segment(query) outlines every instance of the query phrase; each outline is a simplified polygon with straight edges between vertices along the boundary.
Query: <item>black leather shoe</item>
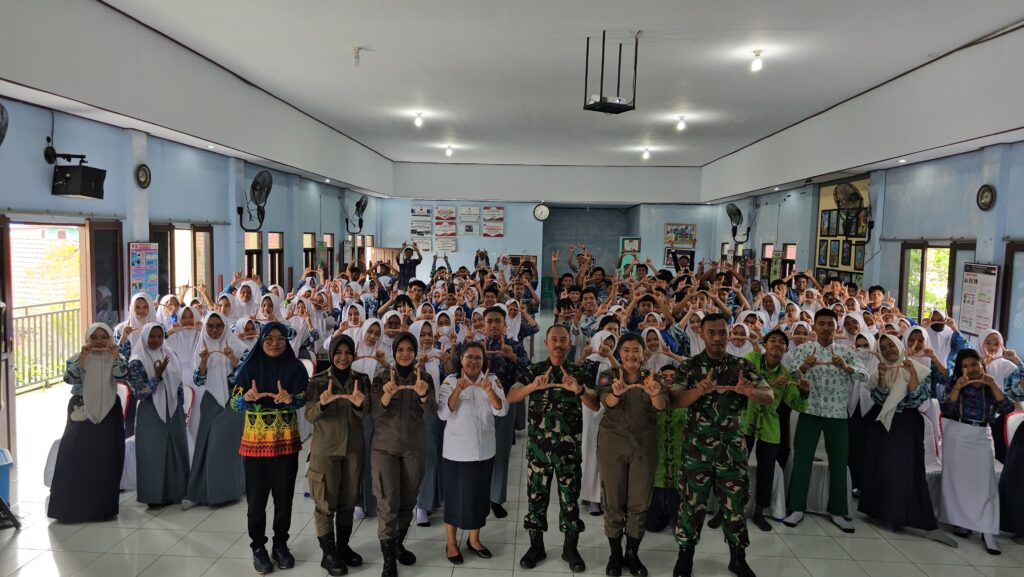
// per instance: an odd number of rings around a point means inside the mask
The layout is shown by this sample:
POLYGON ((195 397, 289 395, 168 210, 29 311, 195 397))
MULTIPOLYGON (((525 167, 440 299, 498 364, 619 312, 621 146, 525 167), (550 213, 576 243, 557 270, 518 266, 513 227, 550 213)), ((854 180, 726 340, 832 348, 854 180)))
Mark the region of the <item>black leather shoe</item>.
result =
POLYGON ((689 546, 680 546, 676 563, 673 570, 673 577, 692 577, 693 560, 695 549, 689 546))
POLYGON ((606 576, 611 577, 620 577, 622 573, 623 558, 622 549, 622 537, 615 538, 609 537, 610 553, 606 569, 606 576))
POLYGON ((728 570, 739 577, 757 577, 746 561, 744 549, 739 547, 730 547, 730 561, 728 565, 728 570))
POLYGON ((523 556, 520 561, 520 566, 526 569, 531 569, 535 568, 538 562, 546 558, 546 553, 543 541, 543 532, 539 530, 534 529, 528 531, 531 545, 528 550, 523 556))
POLYGON ((395 540, 393 539, 380 540, 380 544, 383 557, 383 566, 381 576, 384 577, 397 577, 397 571, 395 547, 395 540))
POLYGON ((754 514, 751 519, 752 523, 760 530, 766 532, 771 532, 773 529, 771 525, 763 515, 763 514, 759 508, 754 514))
POLYGON ((707 526, 712 529, 718 529, 722 525, 723 519, 723 514, 721 510, 716 514, 707 522, 707 526))
POLYGON ((274 566, 265 547, 261 547, 258 549, 253 549, 253 563, 256 573, 263 575, 273 572, 274 566))
POLYGON ((357 553, 346 543, 342 543, 338 542, 336 549, 336 558, 349 567, 357 567, 362 565, 363 561, 362 557, 357 553))
POLYGON ((479 549, 477 549, 468 543, 467 542, 467 546, 474 554, 483 559, 491 559, 493 556, 491 552, 484 546, 479 549))
POLYGON ((502 504, 491 502, 491 506, 492 512, 497 519, 501 519, 507 517, 508 514, 506 510, 502 505, 502 504))
POLYGON ((409 530, 404 530, 399 533, 399 537, 396 539, 395 546, 396 560, 403 565, 410 566, 416 563, 416 558, 414 554, 406 549, 403 544, 409 530))
POLYGON ((321 567, 327 571, 328 575, 334 577, 338 577, 348 574, 347 566, 335 557, 336 551, 336 546, 333 533, 329 533, 325 535, 317 538, 322 551, 321 567))
POLYGON ((633 577, 648 577, 648 570, 644 564, 640 561, 638 554, 639 546, 642 540, 633 538, 626 535, 626 548, 624 558, 626 565, 629 569, 630 573, 633 577))
POLYGON ((272 556, 279 569, 286 570, 294 568, 295 564, 295 559, 288 549, 286 545, 275 545, 272 550, 272 556))
POLYGON ((455 565, 462 565, 464 562, 464 558, 460 550, 456 555, 452 556, 447 554, 447 543, 445 549, 445 553, 448 560, 455 565))
POLYGON ((562 553, 562 560, 568 563, 570 570, 576 573, 580 573, 585 572, 586 568, 585 563, 580 554, 577 547, 578 543, 578 533, 565 533, 564 542, 562 553))

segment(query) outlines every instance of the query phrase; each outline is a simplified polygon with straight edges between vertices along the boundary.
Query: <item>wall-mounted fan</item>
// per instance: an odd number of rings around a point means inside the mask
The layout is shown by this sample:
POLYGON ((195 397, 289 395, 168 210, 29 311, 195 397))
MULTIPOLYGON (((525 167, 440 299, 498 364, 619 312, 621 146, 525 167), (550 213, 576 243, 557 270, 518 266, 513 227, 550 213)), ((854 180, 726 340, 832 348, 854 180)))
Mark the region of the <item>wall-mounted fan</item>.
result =
POLYGON ((237 208, 241 228, 247 232, 255 232, 260 231, 265 218, 265 206, 273 185, 273 179, 271 173, 266 170, 262 170, 255 177, 251 183, 249 192, 246 198, 246 206, 237 208))
POLYGON ((748 226, 742 239, 738 238, 738 227, 743 224, 743 215, 740 209, 733 203, 729 203, 726 207, 727 214, 730 220, 732 236, 734 243, 739 244, 745 243, 749 237, 750 227, 748 226))
POLYGON ((0 144, 1 146, 7 133, 8 125, 8 121, 9 117, 6 108, 0 103, 0 144))
POLYGON ((864 199, 863 195, 857 187, 851 183, 841 183, 834 188, 833 194, 834 200, 838 210, 842 225, 843 235, 847 237, 852 236, 856 226, 859 215, 864 208, 864 199))
POLYGON ((363 227, 364 222, 363 217, 368 204, 368 197, 362 195, 356 203, 354 218, 357 224, 357 230, 352 230, 349 225, 349 218, 345 218, 346 229, 349 234, 359 234, 363 227))

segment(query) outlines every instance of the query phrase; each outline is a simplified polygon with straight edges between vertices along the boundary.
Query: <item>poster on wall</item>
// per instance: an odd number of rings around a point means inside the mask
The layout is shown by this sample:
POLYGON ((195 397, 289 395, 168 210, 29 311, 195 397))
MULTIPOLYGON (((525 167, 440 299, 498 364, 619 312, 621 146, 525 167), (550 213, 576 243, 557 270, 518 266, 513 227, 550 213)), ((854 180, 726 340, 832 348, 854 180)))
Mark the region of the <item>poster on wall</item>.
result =
MULTIPOLYGON (((484 206, 482 212, 482 217, 485 222, 495 222, 504 220, 504 207, 484 206)), ((486 230, 484 236, 486 236, 486 230)))
POLYGON ((669 246, 680 245, 688 245, 693 246, 696 242, 696 224, 666 223, 664 226, 664 243, 669 246))
POLYGON ((680 271, 689 269, 692 270, 695 256, 695 251, 692 249, 684 249, 669 247, 665 247, 664 252, 663 266, 671 270, 675 265, 673 258, 673 253, 678 261, 680 271))
POLYGON ((459 222, 458 227, 460 236, 473 237, 480 236, 480 225, 478 221, 471 222, 459 222))
POLYGON ((436 238, 435 248, 436 252, 447 253, 455 253, 457 242, 456 238, 445 237, 447 238, 436 238))
POLYGON ((130 281, 131 293, 145 292, 154 297, 159 296, 159 278, 158 243, 131 242, 129 246, 130 272, 130 281))
POLYGON ((962 295, 958 328, 962 332, 975 336, 979 336, 981 332, 993 328, 994 324, 995 304, 999 266, 976 263, 965 263, 962 282, 962 295))
POLYGON ((433 207, 429 205, 412 205, 410 211, 410 216, 414 219, 420 218, 421 219, 425 218, 429 219, 433 217, 433 207))
POLYGON ((433 252, 433 243, 430 237, 420 238, 414 239, 414 241, 421 252, 433 252))
POLYGON ((446 220, 436 220, 434 226, 434 235, 437 237, 456 237, 457 223, 453 220, 450 221, 446 220))
POLYGON ((435 221, 452 221, 456 220, 456 207, 452 206, 435 206, 435 221))
POLYGON ((410 236, 415 240, 419 240, 425 238, 429 238, 433 232, 433 222, 429 219, 421 219, 413 218, 410 223, 410 236))
POLYGON ((482 231, 482 236, 486 238, 497 238, 504 237, 504 221, 484 221, 482 231))
POLYGON ((480 217, 480 206, 461 206, 458 208, 459 218, 460 221, 478 221, 480 217))

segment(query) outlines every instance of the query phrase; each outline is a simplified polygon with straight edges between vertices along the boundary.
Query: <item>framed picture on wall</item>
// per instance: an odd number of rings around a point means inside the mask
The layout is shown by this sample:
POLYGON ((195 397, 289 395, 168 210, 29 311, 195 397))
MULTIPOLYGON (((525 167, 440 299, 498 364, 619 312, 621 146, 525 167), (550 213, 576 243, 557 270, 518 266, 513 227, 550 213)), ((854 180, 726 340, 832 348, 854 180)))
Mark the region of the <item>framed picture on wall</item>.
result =
POLYGON ((818 267, 815 271, 815 277, 818 282, 823 285, 826 281, 828 276, 828 270, 818 267))
POLYGON ((819 233, 819 237, 824 237, 829 236, 829 219, 830 211, 824 210, 820 212, 819 233))
POLYGON ((869 208, 863 208, 858 212, 854 232, 854 238, 866 239, 868 235, 868 216, 869 208))
POLYGON ((848 240, 842 240, 841 262, 841 266, 845 267, 849 267, 851 265, 852 251, 852 243, 848 240))
MULTIPOLYGON (((828 240, 819 240, 818 243, 818 261, 817 259, 818 266, 827 266, 828 260, 828 240)), ((825 214, 824 212, 821 214, 825 214)))
POLYGON ((694 249, 682 249, 670 247, 665 247, 664 254, 663 266, 671 270, 674 266, 672 255, 675 254, 679 262, 680 270, 693 269, 693 265, 695 253, 694 249))
POLYGON ((828 263, 829 263, 828 267, 834 268, 839 266, 840 248, 840 240, 830 240, 829 243, 830 247, 828 263))
POLYGON ((866 247, 864 243, 859 243, 854 246, 853 268, 857 271, 863 271, 865 262, 865 253, 866 247))
POLYGON ((837 209, 832 210, 828 211, 830 213, 829 220, 829 232, 827 236, 834 237, 839 235, 839 213, 837 209))
POLYGON ((668 223, 664 224, 664 243, 669 246, 676 245, 694 245, 696 237, 696 224, 668 223))

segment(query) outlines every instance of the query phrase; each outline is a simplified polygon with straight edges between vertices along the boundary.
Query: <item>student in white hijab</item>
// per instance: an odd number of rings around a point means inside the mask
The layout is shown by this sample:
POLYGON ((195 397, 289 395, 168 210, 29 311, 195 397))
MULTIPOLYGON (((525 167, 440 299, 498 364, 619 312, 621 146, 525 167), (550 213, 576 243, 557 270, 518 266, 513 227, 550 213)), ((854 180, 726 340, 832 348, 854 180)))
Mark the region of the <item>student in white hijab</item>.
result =
MULTIPOLYGON (((232 333, 239 341, 244 348, 238 354, 239 358, 244 358, 245 354, 257 343, 259 335, 259 328, 256 322, 249 318, 241 318, 231 323, 231 329, 232 333)), ((231 318, 221 313, 227 319, 231 318)))
POLYGON ((179 313, 182 305, 175 294, 166 294, 159 301, 159 306, 156 312, 156 320, 162 324, 167 329, 177 323, 179 313))
MULTIPOLYGON (((849 449, 848 465, 852 483, 852 491, 854 496, 859 496, 867 431, 870 421, 867 416, 874 404, 868 380, 854 380, 848 400, 849 449)), ((850 344, 861 362, 870 375, 876 375, 878 366, 877 347, 875 338, 867 331, 863 331, 855 337, 850 344)))
POLYGON ((195 369, 194 380, 200 391, 192 421, 198 423, 194 432, 195 444, 186 498, 187 504, 215 505, 240 500, 244 495, 244 474, 239 449, 244 426, 244 414, 227 408, 233 384, 233 375, 246 346, 229 331, 226 316, 214 311, 205 317, 194 358, 195 369))
POLYGON ((644 363, 644 368, 649 371, 658 374, 664 366, 669 364, 676 365, 681 361, 681 357, 673 354, 665 342, 659 330, 654 327, 648 327, 643 330, 641 334, 648 356, 644 363))
POLYGON ((164 340, 164 332, 161 324, 153 322, 146 325, 141 331, 140 345, 133 353, 129 363, 129 381, 139 402, 135 438, 137 465, 137 501, 156 507, 179 502, 185 497, 189 474, 189 452, 184 409, 181 368, 176 356, 164 340))
MULTIPOLYGON (((429 514, 432 510, 439 509, 441 505, 441 460, 443 437, 443 424, 436 414, 424 413, 424 431, 426 442, 423 454, 423 472, 415 510, 415 521, 418 526, 425 527, 430 526, 429 514)), ((444 370, 439 361, 440 351, 435 346, 436 325, 431 320, 418 320, 410 326, 409 331, 418 341, 419 356, 417 360, 417 366, 423 369, 435 383, 441 382, 444 370)), ((438 390, 434 388, 434 393, 436 403, 438 390)))
POLYGON ((201 318, 198 311, 193 307, 183 307, 176 316, 176 323, 166 329, 166 344, 175 354, 180 364, 182 373, 182 379, 185 385, 193 386, 193 373, 195 369, 194 355, 198 338, 201 318))
POLYGON ((125 448, 125 432, 123 424, 123 411, 117 393, 117 381, 127 376, 127 363, 113 340, 113 330, 106 324, 94 323, 87 329, 83 349, 67 361, 64 381, 71 385, 71 396, 67 408, 68 418, 57 454, 47 511, 47 515, 61 523, 80 523, 105 521, 117 516, 119 509, 119 494, 125 448))
MULTIPOLYGON (((383 349, 381 342, 384 335, 384 324, 378 319, 370 318, 363 323, 355 340, 356 348, 355 360, 351 366, 351 370, 364 374, 372 379, 377 374, 388 370, 387 356, 383 349)), ((364 463, 361 496, 354 512, 355 519, 360 519, 376 515, 377 504, 373 492, 373 484, 370 465, 371 446, 374 427, 372 416, 367 413, 363 416, 362 423, 364 434, 364 463)))
MULTIPOLYGON (((978 338, 979 345, 979 351, 982 355, 987 374, 993 377, 1002 391, 1006 394, 1015 379, 1019 382, 1024 366, 1015 351, 1005 349, 1003 338, 999 331, 989 329, 981 333, 978 338)), ((1006 419, 999 419, 991 424, 996 460, 1001 463, 1005 463, 1007 451, 1006 419)))
POLYGON ((759 349, 755 349, 754 343, 751 337, 752 334, 748 326, 742 322, 738 322, 729 327, 729 336, 726 348, 727 354, 739 357, 744 357, 749 353, 759 349))
POLYGON ((957 329, 956 324, 952 319, 947 317, 944 311, 936 309, 930 314, 926 332, 930 346, 935 352, 942 365, 948 369, 952 366, 958 352, 963 349, 969 348, 969 344, 957 329))
POLYGON ((133 350, 139 347, 142 329, 147 323, 156 322, 156 312, 152 298, 147 293, 141 292, 132 296, 126 315, 127 320, 115 327, 114 338, 118 344, 123 355, 127 358, 131 356, 133 350))
MULTIPOLYGON (((597 437, 605 408, 603 403, 596 412, 592 410, 584 404, 582 411, 581 467, 582 471, 580 498, 588 503, 589 513, 594 516, 601 515, 601 483, 598 469, 597 454, 597 437)), ((588 371, 595 377, 607 369, 619 367, 614 355, 619 336, 608 331, 598 331, 590 340, 590 353, 584 362, 596 364, 595 369, 588 371)))
POLYGON ((239 315, 244 314, 247 316, 255 315, 259 309, 261 292, 260 287, 253 281, 246 281, 240 284, 235 296, 243 311, 239 311, 239 315))

